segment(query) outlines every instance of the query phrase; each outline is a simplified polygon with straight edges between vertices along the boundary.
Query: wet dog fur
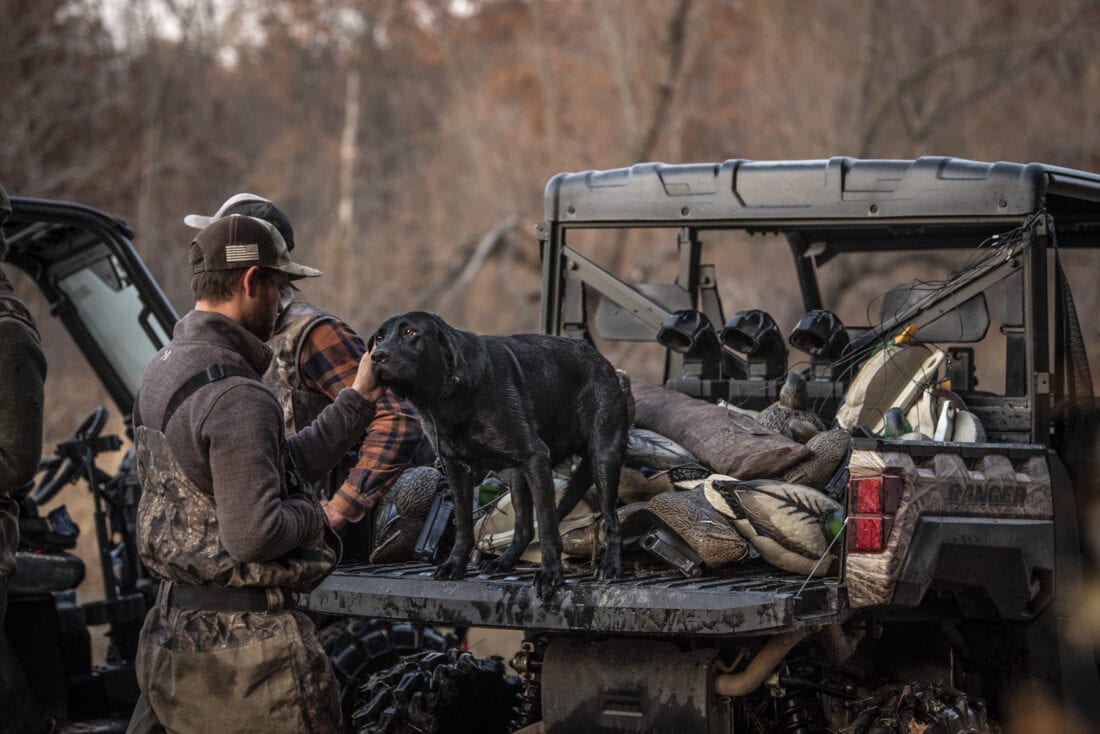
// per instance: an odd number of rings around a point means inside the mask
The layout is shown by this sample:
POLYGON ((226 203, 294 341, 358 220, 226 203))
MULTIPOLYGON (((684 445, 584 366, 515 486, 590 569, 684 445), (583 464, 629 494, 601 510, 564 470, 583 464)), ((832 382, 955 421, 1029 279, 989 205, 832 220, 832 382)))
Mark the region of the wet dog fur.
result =
POLYGON ((533 511, 540 527, 541 567, 535 583, 539 598, 550 599, 563 582, 558 521, 577 503, 594 480, 600 494, 607 541, 597 576, 604 579, 621 576, 621 536, 616 513, 618 483, 629 424, 627 399, 611 364, 591 345, 575 339, 543 335, 481 336, 451 327, 435 314, 411 312, 388 317, 368 342, 377 381, 406 396, 421 413, 422 425, 444 466, 455 501, 456 540, 448 558, 436 568, 435 578, 456 579, 463 577, 473 545, 473 476, 486 470, 515 469, 512 493, 516 516, 512 545, 499 557, 483 565, 488 572, 509 571, 534 537, 533 511), (576 454, 582 458, 557 508, 551 471, 554 464, 576 454))

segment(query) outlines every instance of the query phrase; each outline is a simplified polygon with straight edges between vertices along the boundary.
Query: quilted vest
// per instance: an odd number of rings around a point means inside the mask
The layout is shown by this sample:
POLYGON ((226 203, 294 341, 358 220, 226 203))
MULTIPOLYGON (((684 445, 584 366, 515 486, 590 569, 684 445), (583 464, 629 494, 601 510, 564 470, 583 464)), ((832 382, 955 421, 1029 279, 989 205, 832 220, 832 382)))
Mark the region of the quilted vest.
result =
MULTIPOLYGON (((283 312, 276 324, 274 335, 268 343, 274 354, 262 380, 275 394, 284 411, 284 435, 288 437, 310 425, 331 402, 327 395, 306 388, 299 366, 306 335, 314 327, 327 321, 335 321, 336 317, 322 308, 295 299, 283 312)), ((326 477, 314 482, 314 487, 320 496, 330 499, 344 481, 357 460, 359 448, 357 444, 326 477)))
POLYGON ((290 303, 277 322, 274 335, 268 344, 273 349, 273 357, 262 379, 264 383, 274 391, 284 413, 284 432, 287 437, 310 425, 332 401, 325 395, 305 388, 299 365, 305 334, 315 326, 326 321, 333 321, 336 317, 325 310, 307 303, 295 300, 290 303))

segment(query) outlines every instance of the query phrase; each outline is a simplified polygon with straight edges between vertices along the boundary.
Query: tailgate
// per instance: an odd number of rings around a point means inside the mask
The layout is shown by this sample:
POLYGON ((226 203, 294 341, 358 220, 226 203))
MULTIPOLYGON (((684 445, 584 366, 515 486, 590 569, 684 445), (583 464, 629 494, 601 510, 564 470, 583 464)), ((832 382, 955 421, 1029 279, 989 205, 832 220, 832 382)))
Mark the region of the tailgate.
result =
POLYGON ((419 563, 379 565, 358 564, 340 565, 304 600, 308 609, 329 614, 388 618, 446 625, 514 628, 603 633, 710 636, 754 633, 835 621, 849 611, 844 585, 836 578, 806 579, 782 573, 763 563, 742 564, 722 575, 688 579, 678 575, 633 574, 609 583, 594 581, 588 573, 567 574, 565 585, 549 603, 542 603, 535 594, 532 581, 537 567, 522 567, 506 575, 470 575, 461 580, 433 580, 434 565, 419 563))

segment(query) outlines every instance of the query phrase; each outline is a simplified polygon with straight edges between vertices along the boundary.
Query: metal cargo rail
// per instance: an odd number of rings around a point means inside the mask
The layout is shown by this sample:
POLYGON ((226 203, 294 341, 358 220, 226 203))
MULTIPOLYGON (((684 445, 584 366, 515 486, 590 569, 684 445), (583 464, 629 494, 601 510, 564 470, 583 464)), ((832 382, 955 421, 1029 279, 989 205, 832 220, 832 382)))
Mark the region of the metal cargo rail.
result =
POLYGON ((433 580, 434 565, 422 563, 377 565, 353 564, 340 566, 304 599, 308 609, 323 613, 407 620, 432 624, 651 635, 724 636, 796 628, 824 621, 835 622, 848 611, 845 587, 837 578, 810 579, 777 573, 774 568, 762 563, 741 564, 724 575, 687 579, 679 575, 631 574, 612 582, 596 582, 587 572, 567 574, 565 584, 551 602, 543 604, 532 587, 537 567, 519 568, 509 574, 479 575, 473 568, 463 580, 433 580))

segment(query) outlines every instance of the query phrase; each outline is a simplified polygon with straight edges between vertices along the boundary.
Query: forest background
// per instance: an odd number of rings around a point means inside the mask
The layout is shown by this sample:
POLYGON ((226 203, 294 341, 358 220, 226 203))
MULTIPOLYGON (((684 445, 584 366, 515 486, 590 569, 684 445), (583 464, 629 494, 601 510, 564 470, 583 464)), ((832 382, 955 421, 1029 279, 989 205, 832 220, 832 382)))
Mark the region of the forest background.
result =
MULTIPOLYGON (((0 0, 0 178, 12 194, 80 201, 121 217, 135 229, 138 252, 181 314, 191 307, 184 253, 193 233, 180 221, 187 212, 210 213, 232 192, 265 194, 289 212, 296 231, 296 258, 327 273, 304 293, 367 334, 388 314, 413 308, 437 311, 457 326, 486 334, 537 329, 538 257, 534 232, 546 181, 557 172, 614 168, 654 159, 666 162, 948 155, 987 161, 1039 161, 1100 172, 1100 3, 1092 0, 424 0, 0 0)), ((25 278, 16 285, 31 301, 43 329, 48 362, 46 447, 67 435, 78 417, 108 399, 25 278)), ((785 296, 791 305, 775 315, 784 329, 797 318, 796 283, 765 258, 747 258, 722 273, 728 312, 785 296)), ((1083 264, 1071 273, 1087 340, 1099 360, 1097 264, 1083 264)), ((873 269, 822 285, 857 303, 868 302, 899 278, 873 269)))
MULTIPOLYGON (((79 201, 121 217, 133 227, 139 253, 180 314, 192 307, 184 252, 194 233, 181 222, 185 213, 211 213, 233 192, 248 191, 270 197, 288 212, 296 230, 295 258, 326 271, 324 278, 303 284, 306 297, 332 310, 367 335, 389 314, 413 308, 436 311, 457 326, 486 334, 537 330, 539 262, 533 225, 541 218, 544 183, 557 172, 620 167, 655 159, 666 162, 948 155, 987 161, 1035 161, 1100 171, 1100 3, 1095 0, 844 0, 39 0, 0 0, 0 178, 13 194, 79 201)), ((785 248, 755 247, 718 271, 727 311, 765 306, 786 330, 802 315, 793 273, 785 248)), ((106 399, 42 303, 38 303, 50 367, 46 445, 68 434, 74 417, 106 399)), ((825 303, 842 296, 861 317, 881 291, 918 273, 893 265, 825 276, 825 303)), ((1081 314, 1096 313, 1098 263, 1083 263, 1073 271, 1081 314)), ((641 247, 618 259, 625 276, 660 268, 653 247, 641 247)), ((1082 318, 1089 343, 1100 342, 1095 321, 1082 318)))

